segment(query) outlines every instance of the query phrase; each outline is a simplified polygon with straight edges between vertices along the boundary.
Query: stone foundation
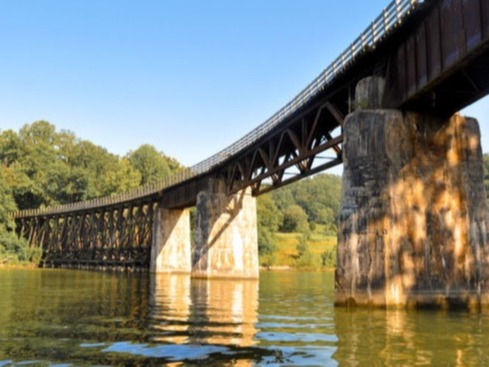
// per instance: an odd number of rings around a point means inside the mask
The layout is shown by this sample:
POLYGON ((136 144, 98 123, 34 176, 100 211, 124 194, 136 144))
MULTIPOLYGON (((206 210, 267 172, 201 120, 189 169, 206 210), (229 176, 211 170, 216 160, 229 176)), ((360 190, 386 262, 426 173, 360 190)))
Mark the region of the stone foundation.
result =
POLYGON ((252 197, 250 188, 234 195, 228 196, 223 182, 218 180, 210 180, 208 190, 199 193, 197 198, 193 252, 192 257, 192 276, 207 278, 213 277, 240 278, 258 278, 259 272, 257 237, 256 206, 256 199, 252 197))
POLYGON ((335 304, 340 305, 466 307, 475 307, 489 304, 488 288, 489 252, 487 231, 488 219, 483 178, 479 128, 476 120, 455 115, 448 122, 429 116, 392 110, 360 110, 348 116, 344 125, 344 162, 343 187, 338 244, 335 304))
POLYGON ((190 273, 191 269, 191 243, 189 210, 185 210, 157 208, 155 215, 153 234, 153 243, 151 251, 150 271, 156 273, 190 273))

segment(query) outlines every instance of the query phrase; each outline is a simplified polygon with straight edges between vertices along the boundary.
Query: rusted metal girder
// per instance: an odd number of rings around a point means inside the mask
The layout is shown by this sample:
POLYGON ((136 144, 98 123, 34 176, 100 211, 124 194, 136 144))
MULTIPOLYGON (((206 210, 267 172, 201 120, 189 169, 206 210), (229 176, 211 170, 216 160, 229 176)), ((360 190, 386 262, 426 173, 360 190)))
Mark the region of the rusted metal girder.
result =
POLYGON ((227 184, 230 193, 234 193, 247 187, 251 186, 254 195, 258 195, 341 163, 341 144, 343 140, 341 133, 333 138, 331 133, 337 127, 338 119, 341 115, 331 103, 327 101, 309 113, 296 119, 283 129, 278 130, 267 139, 257 144, 247 152, 236 158, 219 173, 224 179, 227 184), (317 164, 317 156, 329 150, 332 156, 331 160, 324 164, 317 164), (288 173, 290 177, 284 177, 288 173), (267 185, 261 184, 267 181, 267 185))
POLYGON ((389 56, 386 77, 386 89, 384 105, 389 107, 423 111, 448 116, 486 95, 489 91, 489 0, 436 0, 424 18, 406 35, 389 56))

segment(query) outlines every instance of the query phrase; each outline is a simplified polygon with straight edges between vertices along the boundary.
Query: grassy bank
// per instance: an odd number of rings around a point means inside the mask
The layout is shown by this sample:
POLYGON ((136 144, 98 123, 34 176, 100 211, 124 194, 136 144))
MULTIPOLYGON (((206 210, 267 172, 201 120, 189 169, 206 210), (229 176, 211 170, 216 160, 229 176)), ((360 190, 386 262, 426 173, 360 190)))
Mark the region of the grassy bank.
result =
POLYGON ((324 268, 331 268, 335 266, 336 254, 337 236, 326 233, 319 228, 318 230, 313 232, 305 242, 307 243, 307 251, 301 255, 297 248, 299 244, 304 241, 302 233, 275 233, 275 245, 276 249, 272 255, 267 255, 260 258, 261 266, 287 267, 315 269, 324 268))

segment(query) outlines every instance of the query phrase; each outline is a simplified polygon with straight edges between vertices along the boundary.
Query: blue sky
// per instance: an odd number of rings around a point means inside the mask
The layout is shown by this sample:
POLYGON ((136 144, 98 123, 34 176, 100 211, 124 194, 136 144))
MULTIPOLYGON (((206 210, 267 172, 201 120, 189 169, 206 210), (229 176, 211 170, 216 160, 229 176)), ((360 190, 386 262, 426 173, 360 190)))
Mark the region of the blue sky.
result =
MULTIPOLYGON (((24 124, 43 119, 105 147, 111 152, 122 155, 144 143, 149 143, 187 165, 195 164, 229 145, 265 120, 292 98, 330 63, 381 11, 388 4, 388 0, 250 0, 242 1, 220 0, 117 0, 3 0, 0 17, 0 130, 12 129, 17 130, 24 124)), ((467 113, 479 119, 483 133, 483 149, 489 152, 489 135, 486 128, 489 122, 489 102, 487 98, 467 109, 467 113)))

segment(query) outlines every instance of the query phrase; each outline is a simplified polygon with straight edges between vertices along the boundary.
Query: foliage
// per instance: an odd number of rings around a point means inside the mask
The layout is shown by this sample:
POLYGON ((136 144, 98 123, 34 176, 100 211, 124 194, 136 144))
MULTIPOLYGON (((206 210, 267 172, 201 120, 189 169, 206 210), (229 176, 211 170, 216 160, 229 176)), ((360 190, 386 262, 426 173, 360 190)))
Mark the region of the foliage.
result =
POLYGON ((141 180, 141 174, 131 164, 128 159, 124 158, 119 161, 119 164, 115 168, 115 169, 108 171, 104 179, 104 190, 108 193, 113 194, 122 193, 134 188, 138 187, 141 180))
POLYGON ((122 158, 109 152, 105 149, 88 141, 77 138, 74 133, 67 131, 56 131, 55 126, 46 121, 37 121, 21 128, 18 133, 8 129, 0 134, 0 163, 6 170, 6 181, 11 189, 18 207, 24 209, 75 202, 123 192, 163 178, 173 173, 180 168, 180 164, 174 159, 163 155, 150 145, 144 145, 122 158))
POLYGON ((128 153, 127 158, 134 168, 139 171, 141 178, 140 184, 143 185, 154 183, 167 177, 174 173, 180 168, 180 164, 175 160, 166 156, 162 153, 157 151, 152 145, 144 144, 134 151, 128 153))
POLYGON ((22 238, 17 237, 14 232, 0 232, 0 264, 13 264, 30 262, 35 263, 39 263, 41 259, 41 248, 30 248, 26 240, 22 238))
POLYGON ((9 216, 9 212, 16 210, 16 207, 12 192, 5 179, 5 168, 0 165, 0 264, 23 262, 33 260, 39 261, 39 250, 33 250, 29 249, 26 239, 21 239, 16 236, 14 230, 15 225, 13 219, 9 216))
POLYGON ((341 202, 341 177, 330 174, 320 174, 308 179, 302 180, 292 185, 273 191, 271 195, 278 208, 284 213, 287 208, 293 205, 297 205, 301 207, 307 215, 309 222, 314 222, 318 224, 336 224, 341 202))
POLYGON ((296 248, 297 248, 298 257, 300 258, 301 257, 308 253, 309 253, 309 245, 308 243, 310 239, 310 233, 305 233, 303 234, 302 234, 299 240, 299 242, 296 248))
POLYGON ((9 231, 13 230, 15 225, 13 220, 8 214, 8 213, 16 210, 16 205, 13 197, 12 192, 6 181, 6 169, 0 165, 0 233, 9 231))
POLYGON ((281 230, 285 232, 303 232, 307 231, 309 227, 308 222, 308 218, 306 213, 302 207, 298 205, 290 205, 284 212, 284 216, 282 225, 281 230))
MULTIPOLYGON (((260 255, 270 255, 275 251, 275 242, 274 233, 278 231, 279 226, 282 221, 282 215, 273 201, 271 197, 267 195, 264 195, 259 197, 257 201, 258 239, 258 249, 260 255)), ((269 256, 268 263, 272 260, 269 256)))
POLYGON ((296 267, 301 268, 318 268, 320 263, 319 257, 317 254, 310 251, 310 247, 311 233, 305 232, 300 236, 299 241, 296 248, 298 257, 296 261, 296 267))
POLYGON ((337 260, 336 253, 336 248, 334 248, 325 251, 321 253, 320 258, 321 256, 321 264, 323 267, 332 268, 336 267, 336 258, 337 260))
MULTIPOLYGON (((335 238, 337 231, 337 221, 341 200, 341 177, 329 174, 321 174, 273 191, 258 198, 258 235, 260 259, 261 264, 287 265, 305 267, 319 267, 323 263, 322 252, 331 251, 330 245, 320 251, 310 250, 311 244, 316 243, 315 238, 321 238, 320 242, 324 244, 324 238, 335 238), (289 246, 288 241, 295 237, 294 244, 289 246), (287 237, 284 233, 290 233, 291 237, 287 237)), ((323 260, 329 264, 331 260, 323 260)))
POLYGON ((320 259, 318 255, 309 251, 302 256, 299 257, 296 261, 295 265, 297 268, 308 269, 316 269, 320 267, 320 259))

